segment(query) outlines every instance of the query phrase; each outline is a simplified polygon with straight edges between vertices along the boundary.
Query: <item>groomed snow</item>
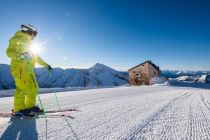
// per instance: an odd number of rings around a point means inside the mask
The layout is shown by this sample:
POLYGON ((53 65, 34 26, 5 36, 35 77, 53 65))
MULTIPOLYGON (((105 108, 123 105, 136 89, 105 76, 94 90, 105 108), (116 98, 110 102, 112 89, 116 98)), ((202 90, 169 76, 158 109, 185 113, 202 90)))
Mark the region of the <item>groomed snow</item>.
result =
MULTIPOLYGON (((79 111, 70 113, 73 118, 48 118, 48 123, 42 118, 37 119, 11 120, 8 118, 0 118, 0 139, 4 140, 19 139, 23 140, 50 139, 57 139, 61 140, 66 139, 87 139, 91 140, 110 139, 173 139, 177 140, 182 139, 210 139, 210 90, 205 90, 190 88, 184 88, 165 86, 153 86, 151 87, 144 86, 140 87, 122 87, 118 88, 96 89, 77 91, 71 91, 58 93, 58 97, 61 107, 64 108, 75 105, 79 107, 79 111)), ((46 108, 47 109, 51 109, 56 108, 56 104, 54 94, 42 94, 41 97, 46 108)), ((6 97, 4 98, 0 98, 0 111, 9 111, 12 107, 13 101, 13 97, 6 97)))

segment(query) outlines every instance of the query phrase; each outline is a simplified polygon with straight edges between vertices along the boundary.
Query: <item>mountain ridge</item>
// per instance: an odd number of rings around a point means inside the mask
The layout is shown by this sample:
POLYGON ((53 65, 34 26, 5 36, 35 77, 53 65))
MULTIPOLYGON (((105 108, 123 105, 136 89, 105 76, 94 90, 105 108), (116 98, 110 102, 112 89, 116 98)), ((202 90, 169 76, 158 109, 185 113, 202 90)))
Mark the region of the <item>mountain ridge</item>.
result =
MULTIPOLYGON (((112 86, 116 86, 127 85, 128 83, 128 72, 124 71, 118 71, 112 68, 100 63, 97 63, 91 67, 86 69, 70 68, 65 69, 57 67, 56 67, 52 73, 49 73, 46 68, 41 67, 39 68, 35 68, 36 77, 39 84, 40 88, 50 88, 54 87, 58 88, 69 87, 97 87, 112 86)), ((168 70, 165 70, 161 71, 161 76, 163 76, 167 78, 180 79, 179 77, 183 78, 182 76, 196 77, 197 78, 201 77, 205 75, 210 75, 210 71, 184 71, 168 70)), ((9 65, 5 64, 0 64, 0 90, 3 89, 11 89, 15 88, 15 86, 13 78, 10 72, 10 70, 9 65)))
MULTIPOLYGON (((72 87, 93 87, 114 86, 119 86, 123 85, 128 84, 128 76, 125 72, 120 72, 103 64, 97 63, 95 65, 87 69, 77 69, 73 68, 63 69, 58 67, 54 68, 53 72, 49 73, 46 68, 40 67, 42 68, 35 68, 34 70, 36 74, 37 81, 39 84, 40 88, 47 88, 72 87)), ((10 70, 9 65, 5 64, 0 64, 0 89, 10 89, 15 88, 15 86, 13 78, 10 72, 10 70)))

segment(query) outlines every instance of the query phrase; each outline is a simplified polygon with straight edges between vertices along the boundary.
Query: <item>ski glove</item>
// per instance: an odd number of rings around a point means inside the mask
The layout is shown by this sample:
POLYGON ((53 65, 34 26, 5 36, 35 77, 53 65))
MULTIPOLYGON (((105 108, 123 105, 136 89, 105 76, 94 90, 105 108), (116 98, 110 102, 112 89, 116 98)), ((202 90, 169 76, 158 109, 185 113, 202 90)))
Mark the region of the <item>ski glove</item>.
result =
POLYGON ((52 72, 53 70, 53 68, 49 65, 48 65, 45 67, 49 70, 48 71, 52 72))
POLYGON ((21 53, 19 56, 20 60, 24 60, 28 61, 32 59, 32 58, 29 52, 24 52, 26 53, 21 53))

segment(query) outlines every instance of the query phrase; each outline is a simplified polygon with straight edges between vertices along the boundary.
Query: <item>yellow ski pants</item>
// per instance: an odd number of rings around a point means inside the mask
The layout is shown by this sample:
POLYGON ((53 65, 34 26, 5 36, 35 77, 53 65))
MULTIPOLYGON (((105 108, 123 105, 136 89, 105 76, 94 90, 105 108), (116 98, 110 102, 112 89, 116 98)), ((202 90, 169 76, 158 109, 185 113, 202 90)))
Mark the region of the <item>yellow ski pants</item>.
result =
POLYGON ((11 71, 15 81, 16 89, 14 96, 14 112, 20 111, 21 110, 30 108, 34 106, 35 106, 36 102, 36 98, 38 91, 38 84, 36 80, 35 74, 33 69, 30 69, 26 66, 19 66, 12 68, 12 65, 11 67, 11 71))

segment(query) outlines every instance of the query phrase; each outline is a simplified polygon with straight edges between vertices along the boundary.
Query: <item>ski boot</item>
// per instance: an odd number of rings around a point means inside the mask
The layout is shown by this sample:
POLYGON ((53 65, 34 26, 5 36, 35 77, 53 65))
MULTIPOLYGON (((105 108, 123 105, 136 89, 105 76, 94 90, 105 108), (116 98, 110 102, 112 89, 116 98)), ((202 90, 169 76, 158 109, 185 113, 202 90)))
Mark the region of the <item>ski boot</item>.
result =
POLYGON ((33 107, 27 110, 31 111, 29 112, 38 113, 43 113, 44 111, 45 110, 41 109, 38 105, 33 107))
POLYGON ((14 110, 12 110, 12 116, 17 117, 31 117, 35 116, 35 113, 32 112, 27 109, 23 109, 25 110, 21 110, 17 112, 14 112, 14 110))

